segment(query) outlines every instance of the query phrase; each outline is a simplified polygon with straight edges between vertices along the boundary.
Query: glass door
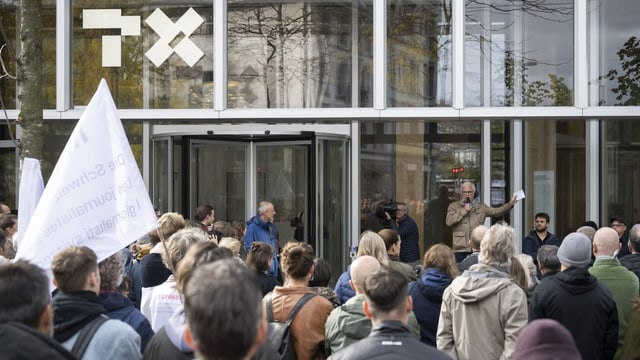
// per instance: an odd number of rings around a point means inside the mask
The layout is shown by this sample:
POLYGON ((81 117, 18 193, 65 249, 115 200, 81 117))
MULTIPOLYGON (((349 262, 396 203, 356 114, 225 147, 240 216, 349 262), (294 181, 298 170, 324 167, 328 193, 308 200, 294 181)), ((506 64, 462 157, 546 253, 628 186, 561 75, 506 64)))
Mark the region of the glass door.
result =
POLYGON ((250 189, 255 189, 256 199, 252 202, 256 204, 265 200, 273 203, 276 211, 274 222, 278 229, 280 246, 284 246, 288 241, 297 241, 308 242, 315 248, 315 239, 310 236, 310 229, 315 228, 315 221, 310 224, 310 193, 310 188, 314 185, 309 182, 310 164, 314 163, 310 160, 310 141, 298 141, 254 143, 255 155, 255 164, 253 169, 255 176, 255 184, 249 184, 250 189))
POLYGON ((190 203, 189 210, 183 213, 191 215, 199 204, 209 204, 215 209, 216 219, 231 222, 241 219, 245 220, 246 206, 245 196, 247 164, 247 144, 243 142, 190 139, 190 156, 189 193, 190 203))

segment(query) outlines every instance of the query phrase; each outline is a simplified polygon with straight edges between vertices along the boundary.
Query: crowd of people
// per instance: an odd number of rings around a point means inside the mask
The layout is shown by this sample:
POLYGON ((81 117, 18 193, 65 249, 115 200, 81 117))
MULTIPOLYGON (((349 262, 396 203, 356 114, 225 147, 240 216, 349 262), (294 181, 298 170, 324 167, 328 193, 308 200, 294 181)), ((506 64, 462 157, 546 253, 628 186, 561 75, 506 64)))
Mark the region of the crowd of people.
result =
POLYGON ((472 184, 464 183, 460 200, 450 204, 446 221, 453 229, 452 246, 435 244, 416 260, 415 238, 408 236, 409 251, 403 251, 406 234, 414 231, 403 203, 397 204, 398 218, 388 218, 389 225, 378 232, 364 231, 360 236, 355 257, 342 274, 336 274, 335 287, 329 287, 332 276, 328 263, 315 255, 312 246, 294 240, 281 244, 274 221, 276 210, 272 202, 262 201, 255 216, 245 222, 215 221, 215 209, 206 203, 197 207, 192 221, 175 212, 159 214, 157 229, 101 262, 91 248, 70 245, 53 256, 50 269, 55 290, 50 292, 51 283, 45 270, 24 260, 12 261, 7 247, 16 248, 11 236, 17 231, 17 218, 5 214, 0 222, 0 353, 6 359, 281 359, 289 350, 301 359, 640 359, 640 224, 620 233, 621 217, 612 219, 610 228, 588 223, 561 239, 548 231, 549 217, 546 213, 535 214, 535 228, 522 240, 523 254, 517 254, 515 229, 501 221, 489 227, 483 225, 484 217, 502 215, 515 205, 516 198, 495 209, 474 200, 472 184), (288 338, 275 338, 270 323, 286 324, 289 319, 288 338), (627 254, 622 256, 621 247, 627 247, 627 254))

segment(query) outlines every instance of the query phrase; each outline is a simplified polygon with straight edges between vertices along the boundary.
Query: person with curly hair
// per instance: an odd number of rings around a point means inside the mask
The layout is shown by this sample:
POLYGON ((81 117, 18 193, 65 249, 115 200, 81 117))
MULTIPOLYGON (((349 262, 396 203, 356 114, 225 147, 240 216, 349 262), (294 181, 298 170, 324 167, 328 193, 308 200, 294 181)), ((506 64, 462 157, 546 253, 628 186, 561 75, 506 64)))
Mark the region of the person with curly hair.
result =
MULTIPOLYGON (((289 314, 300 299, 307 293, 313 293, 307 286, 314 272, 314 252, 310 245, 299 242, 289 242, 284 248, 281 255, 282 269, 286 279, 283 286, 276 286, 271 294, 267 295, 263 300, 263 318, 268 319, 267 312, 272 310, 274 321, 285 322, 289 314), (271 302, 271 309, 268 309, 268 302, 271 302)), ((315 295, 301 307, 290 327, 290 334, 295 352, 298 360, 324 359, 325 321, 334 307, 325 297, 315 295)))

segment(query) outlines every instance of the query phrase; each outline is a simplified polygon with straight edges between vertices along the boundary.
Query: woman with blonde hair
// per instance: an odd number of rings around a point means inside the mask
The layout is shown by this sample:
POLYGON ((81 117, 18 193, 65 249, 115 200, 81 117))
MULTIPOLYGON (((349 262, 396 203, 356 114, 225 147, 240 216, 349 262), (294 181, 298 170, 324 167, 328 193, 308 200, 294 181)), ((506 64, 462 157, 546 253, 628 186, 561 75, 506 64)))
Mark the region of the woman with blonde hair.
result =
POLYGON ((413 300, 413 310, 420 326, 420 337, 422 342, 436 347, 436 335, 444 290, 450 285, 452 281, 458 274, 455 256, 451 248, 443 244, 435 244, 425 253, 422 266, 424 270, 420 278, 416 281, 409 284, 408 291, 413 300))
MULTIPOLYGON (((389 261, 384 240, 380 235, 372 231, 366 230, 360 236, 356 258, 365 255, 374 256, 382 266, 386 268, 389 264, 389 261)), ((335 288, 335 292, 341 304, 343 304, 355 295, 355 291, 351 288, 349 282, 351 280, 350 271, 350 264, 346 271, 342 273, 337 282, 335 288)))
POLYGON ((275 286, 274 291, 263 298, 263 316, 266 320, 271 312, 274 320, 280 322, 285 322, 295 305, 307 294, 314 294, 299 310, 289 328, 290 334, 297 359, 302 360, 325 358, 324 348, 325 334, 324 324, 333 308, 332 304, 324 297, 315 295, 307 286, 314 272, 314 252, 310 245, 299 242, 288 242, 281 254, 281 267, 286 279, 284 286, 275 286))

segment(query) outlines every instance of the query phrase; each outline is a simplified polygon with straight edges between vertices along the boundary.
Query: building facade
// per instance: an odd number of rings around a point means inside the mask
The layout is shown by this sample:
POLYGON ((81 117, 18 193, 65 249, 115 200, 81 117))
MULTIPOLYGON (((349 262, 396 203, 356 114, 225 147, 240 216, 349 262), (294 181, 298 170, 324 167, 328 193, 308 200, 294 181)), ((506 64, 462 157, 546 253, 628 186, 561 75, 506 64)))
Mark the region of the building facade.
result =
MULTIPOLYGON (((260 200, 274 201, 282 243, 295 238, 315 245, 318 254, 331 262, 335 273, 342 271, 361 230, 381 228, 380 211, 389 200, 406 202, 420 229, 423 249, 435 243, 450 242, 449 229, 443 224, 447 205, 456 200, 461 182, 474 181, 481 201, 494 205, 505 203, 518 188, 527 195, 504 220, 514 226, 520 239, 533 227, 533 215, 541 210, 551 215, 550 230, 562 237, 589 219, 605 225, 612 215, 622 215, 630 224, 639 220, 640 131, 639 112, 640 4, 635 0, 513 1, 399 0, 163 1, 47 1, 43 2, 44 116, 49 130, 44 148, 52 165, 102 77, 107 80, 155 206, 161 211, 178 211, 189 217, 199 203, 212 203, 218 220, 232 221, 252 217, 260 200)), ((20 139, 18 85, 9 77, 2 77, 0 87, 9 125, 2 126, 0 148, 2 200, 15 204, 19 163, 13 138, 20 139)), ((19 1, 0 0, 3 50, 1 54, 7 73, 15 73, 15 55, 19 50, 19 1)))

